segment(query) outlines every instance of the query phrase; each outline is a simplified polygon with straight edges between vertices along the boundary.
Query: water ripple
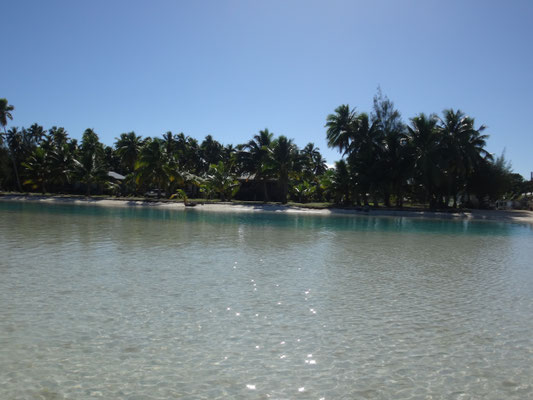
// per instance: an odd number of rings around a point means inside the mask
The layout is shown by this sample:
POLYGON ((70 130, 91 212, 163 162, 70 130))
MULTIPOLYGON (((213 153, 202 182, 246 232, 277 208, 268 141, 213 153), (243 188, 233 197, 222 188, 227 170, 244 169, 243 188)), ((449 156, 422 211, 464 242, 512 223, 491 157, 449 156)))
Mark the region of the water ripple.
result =
POLYGON ((485 234, 477 224, 473 231, 438 223, 442 229, 406 230, 411 221, 357 223, 340 220, 337 227, 320 219, 277 219, 270 221, 265 217, 207 216, 200 213, 165 214, 125 211, 73 211, 41 209, 37 211, 0 212, 0 398, 77 398, 155 399, 182 398, 334 399, 343 398, 524 399, 533 397, 533 376, 531 357, 533 350, 533 283, 531 235, 515 227, 503 233, 501 226, 485 234))

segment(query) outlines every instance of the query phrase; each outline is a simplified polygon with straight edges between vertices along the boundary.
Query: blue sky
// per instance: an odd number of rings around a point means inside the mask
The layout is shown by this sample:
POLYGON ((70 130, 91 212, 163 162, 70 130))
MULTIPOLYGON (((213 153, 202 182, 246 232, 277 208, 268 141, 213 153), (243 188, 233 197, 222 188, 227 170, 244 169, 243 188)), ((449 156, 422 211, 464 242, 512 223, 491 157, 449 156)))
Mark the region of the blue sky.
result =
POLYGON ((161 1, 20 1, 2 3, 2 60, 0 64, 0 94, 16 107, 13 126, 30 126, 34 121, 46 127, 64 126, 73 138, 80 138, 84 129, 92 127, 109 146, 120 133, 133 130, 144 136, 159 136, 169 130, 202 139, 209 133, 223 143, 242 144, 264 127, 294 139, 300 147, 311 141, 320 148, 330 164, 340 157, 337 152, 326 147, 324 123, 327 115, 344 102, 368 112, 378 85, 400 110, 405 121, 421 112, 440 112, 447 107, 459 108, 475 118, 477 123, 488 125, 488 150, 500 155, 504 149, 516 172, 528 177, 533 168, 533 23, 533 1, 396 1, 295 1, 161 1))

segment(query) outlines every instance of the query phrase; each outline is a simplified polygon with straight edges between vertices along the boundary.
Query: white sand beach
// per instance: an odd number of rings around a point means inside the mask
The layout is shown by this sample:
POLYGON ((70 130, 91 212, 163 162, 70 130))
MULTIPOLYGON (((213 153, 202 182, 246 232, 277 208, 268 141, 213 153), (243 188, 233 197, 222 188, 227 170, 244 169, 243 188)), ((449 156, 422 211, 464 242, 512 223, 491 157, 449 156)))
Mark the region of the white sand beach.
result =
MULTIPOLYGON (((402 217, 432 219, 484 220, 492 221, 533 224, 533 212, 525 210, 475 210, 452 212, 437 212, 426 210, 401 210, 371 209, 367 211, 351 209, 334 208, 326 209, 318 209, 276 204, 249 204, 225 202, 215 203, 196 204, 196 207, 187 207, 187 209, 210 212, 226 212, 245 213, 252 212, 283 213, 317 215, 344 215, 396 217, 402 217)), ((93 198, 48 196, 4 195, 0 197, 0 201, 28 202, 66 204, 73 204, 83 206, 123 207, 153 207, 169 209, 182 209, 186 206, 181 202, 154 201, 156 200, 145 201, 107 198, 93 198)))

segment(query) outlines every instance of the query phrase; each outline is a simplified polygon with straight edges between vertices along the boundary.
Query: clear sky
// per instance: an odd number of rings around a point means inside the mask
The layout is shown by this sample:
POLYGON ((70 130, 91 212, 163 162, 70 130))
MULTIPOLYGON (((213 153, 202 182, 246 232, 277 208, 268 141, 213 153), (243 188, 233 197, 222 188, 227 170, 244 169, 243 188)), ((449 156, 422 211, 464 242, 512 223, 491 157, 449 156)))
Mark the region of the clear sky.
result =
POLYGON ((447 107, 459 108, 489 127, 488 150, 499 155, 506 148, 506 158, 512 162, 514 170, 529 178, 533 160, 533 1, 398 0, 338 1, 282 0, 254 1, 101 0, 81 1, 17 1, 1 2, 2 53, 0 64, 0 95, 15 106, 13 126, 30 126, 34 121, 46 127, 64 126, 73 138, 80 138, 84 129, 92 127, 109 146, 120 133, 133 131, 144 136, 159 136, 169 130, 202 139, 209 133, 222 143, 243 143, 266 126, 277 135, 284 134, 301 146, 314 141, 330 163, 340 158, 337 152, 327 148, 324 127, 326 116, 345 102, 361 111, 369 111, 378 84, 407 120, 420 112, 440 112, 447 107))

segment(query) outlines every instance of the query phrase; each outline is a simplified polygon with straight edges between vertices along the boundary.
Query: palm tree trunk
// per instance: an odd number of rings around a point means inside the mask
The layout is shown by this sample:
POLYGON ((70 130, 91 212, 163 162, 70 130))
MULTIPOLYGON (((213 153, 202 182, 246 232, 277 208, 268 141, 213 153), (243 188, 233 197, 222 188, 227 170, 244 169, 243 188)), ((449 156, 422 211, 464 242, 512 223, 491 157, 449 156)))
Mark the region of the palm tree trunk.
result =
POLYGON ((288 182, 284 181, 282 183, 282 204, 286 204, 287 202, 288 184, 288 182))
MULTIPOLYGON (((16 164, 15 155, 11 148, 10 147, 10 151, 13 165, 16 181, 19 192, 22 192, 22 189, 20 181, 16 164)), ((4 128, 4 134, 7 138, 7 133, 5 125, 4 128)))
POLYGON ((11 152, 12 158, 11 156, 15 175, 17 185, 19 192, 22 192, 22 189, 20 181, 16 164, 15 157, 13 152, 11 152))

